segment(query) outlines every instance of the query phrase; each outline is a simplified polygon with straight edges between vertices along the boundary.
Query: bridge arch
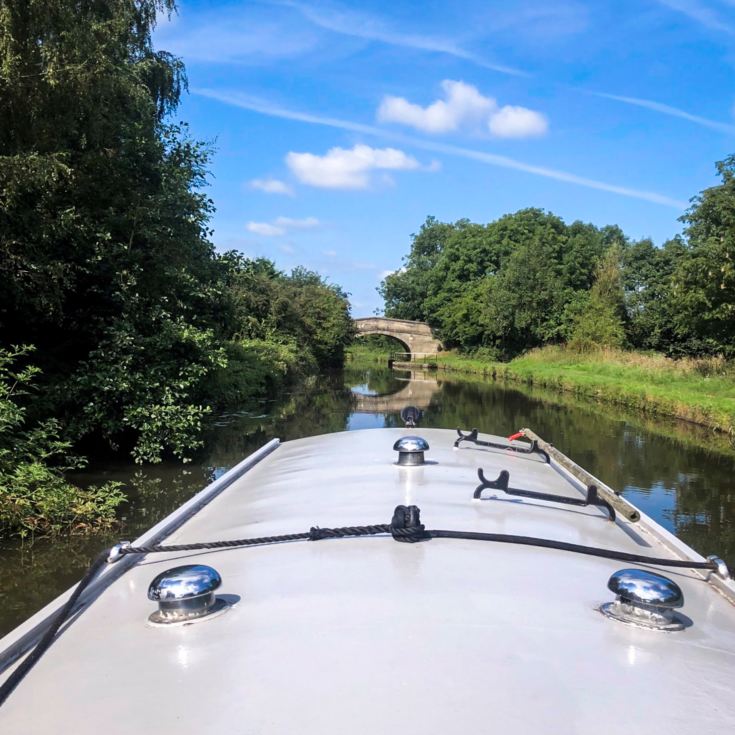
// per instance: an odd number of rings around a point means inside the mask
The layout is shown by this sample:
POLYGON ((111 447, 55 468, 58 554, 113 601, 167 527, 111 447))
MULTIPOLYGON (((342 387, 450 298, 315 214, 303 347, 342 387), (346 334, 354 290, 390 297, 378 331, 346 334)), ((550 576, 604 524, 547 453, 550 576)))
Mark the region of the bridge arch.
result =
POLYGON ((379 334, 394 338, 406 346, 406 352, 413 354, 419 353, 428 354, 436 354, 441 348, 441 343, 435 338, 429 325, 423 322, 394 319, 383 317, 368 317, 355 319, 354 322, 358 336, 366 336, 370 334, 379 334))
POLYGON ((384 331, 364 331, 358 330, 357 337, 366 337, 372 335, 388 336, 394 341, 395 345, 394 351, 403 351, 407 353, 412 353, 411 346, 408 342, 401 338, 400 338, 393 334, 388 334, 384 331))

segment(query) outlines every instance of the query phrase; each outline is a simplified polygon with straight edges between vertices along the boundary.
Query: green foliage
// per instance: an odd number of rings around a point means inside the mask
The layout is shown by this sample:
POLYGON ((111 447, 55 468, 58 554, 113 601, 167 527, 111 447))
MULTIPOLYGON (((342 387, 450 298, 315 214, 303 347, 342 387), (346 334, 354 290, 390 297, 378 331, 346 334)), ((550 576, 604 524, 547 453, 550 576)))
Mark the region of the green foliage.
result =
POLYGON ((678 264, 673 276, 673 322, 677 337, 694 351, 701 353, 735 355, 735 154, 716 164, 723 183, 705 190, 694 198, 692 206, 681 220, 687 224, 688 251, 678 264))
POLYGON ((673 238, 657 249, 649 239, 634 243, 623 251, 623 282, 626 302, 628 339, 631 344, 642 349, 676 353, 680 342, 674 331, 672 315, 675 304, 672 286, 672 276, 682 258, 687 254, 686 244, 679 238, 673 238))
POLYGON ((371 335, 358 336, 350 346, 350 352, 358 351, 387 355, 394 352, 401 352, 405 350, 405 345, 398 339, 386 335, 376 334, 369 334, 371 335))
POLYGON ((265 396, 274 395, 284 386, 295 378, 316 370, 316 366, 308 353, 301 352, 293 341, 280 343, 261 339, 244 339, 238 342, 231 342, 226 344, 227 367, 215 371, 211 380, 210 391, 214 402, 221 407, 242 406, 265 396))
POLYGON ((672 356, 735 355, 735 155, 717 164, 723 183, 702 192, 682 219, 686 224, 685 237, 676 237, 658 248, 650 240, 630 241, 617 226, 597 227, 577 221, 569 225, 553 215, 534 208, 519 211, 483 226, 462 220, 450 225, 429 217, 413 240, 402 269, 388 276, 380 286, 387 316, 429 321, 447 346, 471 353, 483 347, 507 359, 539 346, 562 343, 571 338, 577 349, 626 346, 660 351, 672 356))
POLYGON ((164 114, 176 108, 185 80, 181 61, 152 48, 151 34, 158 12, 172 12, 173 0, 124 0, 80 4, 33 0, 0 5, 0 93, 5 103, 0 112, 0 271, 11 287, 0 292, 0 339, 5 345, 27 340, 34 344, 49 388, 33 411, 58 416, 74 437, 103 435, 114 445, 121 434, 133 433, 137 460, 157 460, 165 447, 180 456, 193 445, 204 408, 191 399, 209 370, 223 359, 212 335, 221 301, 220 272, 206 229, 212 206, 199 190, 206 180, 207 149, 187 138, 185 128, 164 123, 164 114))
POLYGON ((379 290, 385 302, 385 314, 395 318, 434 322, 433 315, 428 312, 426 301, 427 294, 435 291, 430 282, 434 279, 434 270, 438 257, 444 250, 446 241, 456 226, 438 222, 434 217, 428 217, 418 233, 412 236, 412 244, 410 253, 404 260, 404 267, 385 278, 379 290))
POLYGON ((625 306, 620 263, 621 249, 617 246, 612 246, 604 254, 598 266, 594 283, 590 291, 584 294, 576 303, 578 310, 569 342, 570 347, 584 352, 602 347, 621 348, 625 343, 625 333, 623 322, 625 315, 625 306))
POLYGON ((289 275, 279 272, 273 263, 265 259, 249 260, 228 252, 225 258, 229 270, 228 281, 228 294, 234 306, 231 316, 232 332, 231 336, 234 340, 247 339, 268 340, 277 344, 291 342, 303 353, 305 365, 315 364, 320 368, 338 365, 343 362, 345 349, 353 339, 354 329, 347 296, 338 286, 328 283, 318 274, 299 267, 289 275))
POLYGON ((577 291, 590 288, 597 261, 608 244, 623 237, 617 228, 598 229, 577 221, 568 227, 560 218, 537 209, 525 209, 483 226, 463 220, 451 225, 429 218, 414 239, 403 269, 387 277, 379 289, 386 300, 386 316, 426 319, 434 326, 447 346, 471 350, 483 347, 508 355, 548 342, 560 341, 565 333, 564 310, 577 291), (410 293, 408 309, 403 303, 410 293))
POLYGON ((348 297, 338 286, 328 284, 317 274, 302 268, 296 268, 281 289, 277 310, 281 331, 296 337, 297 343, 309 347, 317 363, 321 367, 341 365, 344 358, 344 350, 354 337, 354 326, 351 318, 348 297))
POLYGON ((202 419, 210 410, 208 406, 196 403, 194 395, 203 380, 213 369, 227 365, 223 348, 217 346, 211 332, 193 327, 180 318, 174 320, 166 313, 146 313, 146 324, 136 324, 131 320, 123 319, 113 325, 98 348, 92 351, 73 381, 66 384, 70 404, 81 409, 69 422, 77 434, 83 435, 98 431, 114 445, 121 432, 131 431, 137 439, 132 451, 135 461, 159 461, 166 447, 184 461, 189 459, 186 452, 198 446, 202 419), (158 359, 151 361, 150 354, 157 354, 158 359))
POLYGON ((29 427, 26 417, 26 409, 21 401, 27 397, 31 382, 38 374, 38 369, 32 366, 14 367, 30 353, 30 347, 21 347, 10 350, 0 349, 0 536, 15 534, 22 536, 106 528, 114 523, 116 507, 124 500, 118 483, 108 483, 101 487, 79 488, 65 481, 63 475, 64 471, 82 466, 82 460, 70 454, 70 443, 59 438, 59 423, 52 418, 29 427))
POLYGON ((217 255, 210 240, 209 219, 214 208, 204 193, 210 148, 189 138, 186 128, 169 120, 187 83, 181 61, 152 45, 157 14, 174 12, 175 0, 114 0, 82 4, 51 0, 31 0, 21 3, 0 0, 0 235, 0 345, 34 343, 46 388, 28 406, 35 416, 56 416, 67 438, 128 448, 138 462, 159 460, 168 453, 187 460, 200 443, 201 420, 222 397, 252 396, 281 382, 284 349, 291 374, 314 367, 340 363, 353 332, 345 293, 303 269, 285 277, 269 262, 217 255), (273 343, 265 352, 242 346, 252 339, 273 343), (232 374, 224 378, 228 355, 234 360, 232 374))

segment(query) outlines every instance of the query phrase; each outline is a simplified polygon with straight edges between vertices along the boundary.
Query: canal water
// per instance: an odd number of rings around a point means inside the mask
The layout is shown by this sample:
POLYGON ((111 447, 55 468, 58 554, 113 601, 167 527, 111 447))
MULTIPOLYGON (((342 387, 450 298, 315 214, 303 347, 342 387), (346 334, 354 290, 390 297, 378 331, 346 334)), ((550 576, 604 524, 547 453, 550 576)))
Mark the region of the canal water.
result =
POLYGON ((144 469, 122 460, 95 465, 72 479, 79 483, 124 482, 129 498, 120 513, 121 527, 109 536, 76 537, 30 543, 6 542, 0 545, 0 636, 73 584, 97 551, 121 538, 133 539, 274 435, 286 440, 323 433, 401 425, 397 411, 410 403, 424 409, 423 426, 468 429, 475 427, 492 434, 507 435, 527 425, 609 485, 624 492, 624 496, 703 554, 718 554, 735 568, 735 449, 728 439, 689 424, 662 421, 561 395, 479 378, 462 378, 441 372, 419 373, 391 371, 379 364, 348 364, 342 372, 310 379, 277 399, 212 418, 201 455, 191 464, 166 463, 144 469))

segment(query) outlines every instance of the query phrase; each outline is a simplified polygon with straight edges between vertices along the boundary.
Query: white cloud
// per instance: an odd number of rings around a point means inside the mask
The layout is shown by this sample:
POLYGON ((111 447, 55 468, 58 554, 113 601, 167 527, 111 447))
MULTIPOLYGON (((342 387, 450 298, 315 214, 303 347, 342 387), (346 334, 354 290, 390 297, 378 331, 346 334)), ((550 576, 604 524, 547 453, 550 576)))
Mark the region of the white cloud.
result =
POLYGON ((387 95, 382 101, 378 110, 378 121, 383 122, 397 122, 430 133, 442 133, 454 131, 466 124, 475 123, 492 112, 497 107, 496 100, 484 96, 473 86, 460 81, 444 80, 441 84, 446 99, 436 101, 425 107, 410 102, 404 98, 387 95))
POLYGON ((251 221, 246 224, 247 231, 256 234, 264 236, 277 236, 285 234, 285 230, 282 228, 266 222, 257 222, 251 221))
POLYGON ((249 182, 251 188, 271 194, 276 194, 292 196, 293 194, 293 190, 286 182, 273 178, 265 178, 263 179, 254 179, 249 182))
POLYGON ((483 96, 475 86, 460 81, 444 80, 441 85, 444 92, 444 99, 437 100, 425 107, 410 102, 403 97, 385 96, 378 109, 377 117, 380 122, 395 122, 429 133, 445 133, 457 131, 461 128, 478 129, 485 127, 496 137, 519 138, 543 135, 549 129, 546 117, 540 113, 524 107, 508 105, 500 108, 494 98, 483 96))
POLYGON ((254 234, 268 237, 281 236, 292 230, 297 230, 312 229, 317 227, 322 223, 316 218, 310 217, 299 219, 280 216, 271 222, 259 222, 251 221, 246 224, 246 230, 254 234))
POLYGON ((277 226, 286 229, 312 229, 318 227, 321 223, 316 217, 308 217, 301 219, 297 219, 280 216, 273 222, 277 226))
POLYGON ((545 134, 548 129, 548 122, 545 116, 538 112, 524 107, 506 105, 491 116, 488 122, 489 131, 497 137, 506 138, 516 138, 537 137, 545 134))
POLYGON ((476 161, 490 166, 520 171, 536 176, 658 204, 682 210, 689 206, 687 202, 657 192, 638 189, 583 176, 559 169, 551 168, 488 152, 405 135, 374 126, 343 119, 289 109, 267 101, 246 96, 238 93, 199 88, 194 93, 237 107, 268 116, 358 133, 441 154, 476 161))
POLYGON ((396 148, 374 148, 360 143, 351 149, 336 147, 331 149, 323 156, 307 153, 289 152, 286 157, 286 163, 294 174, 302 183, 321 188, 348 189, 365 189, 371 184, 371 172, 378 170, 415 170, 421 167, 417 160, 396 148))
POLYGON ((321 253, 325 256, 332 258, 337 256, 337 251, 333 250, 325 250, 321 253))

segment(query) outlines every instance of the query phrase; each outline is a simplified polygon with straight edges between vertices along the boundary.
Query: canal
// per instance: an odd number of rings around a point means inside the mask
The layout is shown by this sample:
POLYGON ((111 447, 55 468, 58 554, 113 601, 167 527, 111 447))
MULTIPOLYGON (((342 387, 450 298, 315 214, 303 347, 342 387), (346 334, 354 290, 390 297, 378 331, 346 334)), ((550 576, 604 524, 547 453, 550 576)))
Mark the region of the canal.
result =
POLYGON ((342 372, 310 379, 279 398, 215 417, 209 425, 204 449, 192 464, 167 463, 141 468, 124 461, 98 463, 73 478, 78 484, 117 480, 125 484, 130 499, 121 512, 121 528, 109 536, 78 537, 22 543, 5 541, 0 547, 0 636, 8 631, 80 578, 91 558, 102 548, 121 538, 133 539, 274 435, 286 440, 323 433, 401 425, 397 411, 409 403, 424 409, 423 426, 470 429, 476 427, 485 432, 507 435, 527 425, 612 487, 620 489, 632 502, 703 554, 718 554, 735 568, 735 450, 728 439, 682 422, 665 422, 564 396, 478 378, 462 378, 442 373, 415 373, 391 371, 377 363, 349 363, 342 372))

